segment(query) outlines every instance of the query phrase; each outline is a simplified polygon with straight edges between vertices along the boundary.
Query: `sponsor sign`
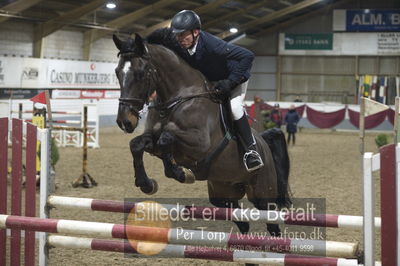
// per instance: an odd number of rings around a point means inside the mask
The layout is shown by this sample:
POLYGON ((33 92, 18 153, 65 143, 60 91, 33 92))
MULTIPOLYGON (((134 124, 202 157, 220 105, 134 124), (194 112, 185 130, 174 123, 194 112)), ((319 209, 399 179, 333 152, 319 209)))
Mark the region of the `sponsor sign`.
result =
POLYGON ((79 99, 81 94, 80 90, 57 90, 57 89, 52 91, 52 98, 55 99, 79 99))
POLYGON ((393 32, 400 31, 400 9, 358 9, 354 10, 334 10, 334 25, 333 29, 336 31, 363 32, 393 32))
POLYGON ((285 34, 281 33, 279 43, 279 54, 294 55, 336 55, 340 56, 345 55, 359 55, 364 56, 369 55, 378 56, 376 55, 393 56, 398 56, 400 53, 400 32, 360 32, 358 33, 344 32, 342 33, 334 33, 332 49, 328 50, 308 49, 295 49, 286 45, 287 37, 285 34))
POLYGON ((119 89, 118 81, 115 72, 116 63, 108 63, 96 62, 46 59, 9 57, 0 57, 0 88, 23 88, 32 89, 41 88, 57 89, 61 88, 70 89, 119 89))
POLYGON ((113 99, 113 98, 115 99, 120 97, 120 90, 106 90, 105 93, 104 97, 108 99, 113 99))
POLYGON ((56 89, 52 91, 52 98, 55 99, 101 99, 105 98, 110 99, 119 98, 120 92, 119 90, 62 90, 56 89))
POLYGON ((333 42, 333 36, 330 32, 326 34, 285 34, 285 49, 292 50, 332 50, 333 42))
POLYGON ((386 53, 391 54, 396 54, 394 53, 400 54, 400 32, 394 32, 390 33, 378 33, 378 38, 377 45, 379 53, 384 54, 386 53))
POLYGON ((81 98, 86 99, 103 98, 104 98, 104 95, 105 91, 103 90, 83 90, 85 91, 81 91, 81 98))
POLYGON ((0 89, 0 99, 29 99, 44 91, 45 90, 27 89, 0 89))
POLYGON ((102 88, 113 88, 118 86, 118 81, 114 71, 115 65, 110 66, 110 64, 106 63, 77 62, 68 62, 68 64, 58 62, 55 60, 53 61, 49 61, 48 66, 47 80, 48 84, 47 85, 51 87, 64 87, 102 88))

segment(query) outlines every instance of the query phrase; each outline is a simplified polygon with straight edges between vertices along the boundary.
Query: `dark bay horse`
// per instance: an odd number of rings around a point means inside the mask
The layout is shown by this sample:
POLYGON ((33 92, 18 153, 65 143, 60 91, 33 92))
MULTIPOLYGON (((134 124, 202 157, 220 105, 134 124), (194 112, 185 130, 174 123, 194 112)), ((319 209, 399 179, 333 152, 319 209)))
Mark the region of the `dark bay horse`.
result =
MULTIPOLYGON (((138 34, 134 39, 122 40, 114 35, 114 41, 120 57, 116 72, 120 84, 121 92, 117 121, 120 128, 127 133, 132 133, 138 125, 139 112, 155 89, 157 96, 157 103, 148 113, 144 134, 131 140, 130 147, 133 156, 135 176, 135 185, 148 195, 156 192, 157 184, 147 176, 143 161, 144 150, 162 159, 167 177, 174 178, 182 183, 191 178, 207 180, 210 203, 218 207, 239 207, 238 201, 245 196, 260 210, 267 210, 270 203, 275 203, 279 206, 287 206, 290 202, 288 183, 289 161, 284 134, 279 130, 264 132, 260 135, 254 131, 258 151, 262 157, 265 165, 255 172, 247 172, 242 161, 242 154, 237 142, 227 139, 221 124, 220 106, 211 100, 213 92, 209 90, 210 84, 199 71, 195 70, 173 52, 164 46, 146 43, 138 34), (229 140, 227 145, 218 156, 213 157, 208 167, 203 164, 205 158, 210 158, 210 154, 214 152, 224 138, 229 140), (202 172, 204 166, 208 170, 202 172)), ((280 235, 279 225, 267 224, 267 228, 271 235, 280 235)), ((250 226, 245 222, 236 222, 242 234, 248 232, 250 226)))

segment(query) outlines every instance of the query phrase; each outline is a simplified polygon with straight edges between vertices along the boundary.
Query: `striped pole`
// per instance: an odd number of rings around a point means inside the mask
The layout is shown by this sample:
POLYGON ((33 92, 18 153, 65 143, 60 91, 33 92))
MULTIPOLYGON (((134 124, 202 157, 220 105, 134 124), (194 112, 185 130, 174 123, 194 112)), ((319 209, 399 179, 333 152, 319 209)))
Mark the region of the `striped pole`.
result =
MULTIPOLYGON (((308 226, 343 228, 362 229, 363 225, 363 216, 322 214, 312 214, 306 215, 297 213, 293 213, 252 209, 243 209, 225 208, 209 207, 191 206, 167 204, 162 204, 167 210, 175 209, 181 214, 183 218, 190 218, 214 220, 257 222, 282 224, 308 226), (254 213, 258 215, 249 215, 254 213)), ((93 199, 89 198, 66 197, 60 196, 50 196, 48 199, 48 205, 51 207, 62 207, 82 209, 97 211, 102 211, 128 213, 139 203, 131 202, 93 199)), ((381 221, 381 217, 375 217, 375 224, 376 228, 380 228, 381 221)))
MULTIPOLYGON (((284 254, 280 254, 267 252, 257 252, 211 248, 198 247, 179 245, 166 245, 157 253, 157 257, 178 258, 205 259, 219 261, 225 261, 245 263, 256 263, 272 265, 311 266, 331 265, 344 266, 358 266, 357 260, 353 259, 344 259, 320 257, 300 256, 284 254)), ((89 249, 89 250, 106 251, 139 254, 140 248, 132 246, 128 241, 108 240, 52 235, 48 239, 49 245, 53 247, 89 249)), ((149 249, 154 248, 154 243, 141 243, 138 245, 146 245, 149 249)))
MULTIPOLYGON (((81 124, 81 121, 75 120, 52 120, 53 123, 58 124, 81 124)), ((29 122, 30 122, 31 124, 32 120, 28 119, 24 121, 29 122)))
MULTIPOLYGON (((8 118, 0 118, 0 214, 7 214, 7 195, 8 197, 7 188, 8 163, 8 128, 9 124, 8 122, 8 118)), ((6 230, 0 230, 0 265, 6 265, 6 230)))
MULTIPOLYGON (((27 130, 26 135, 26 157, 25 161, 26 169, 25 174, 26 178, 25 201, 25 216, 34 217, 36 214, 36 158, 37 136, 37 127, 31 124, 26 125, 27 130)), ((35 232, 29 231, 25 231, 25 250, 24 254, 25 260, 25 265, 35 265, 35 232)))
POLYGON ((397 226, 399 221, 397 221, 397 198, 396 183, 400 181, 397 178, 397 165, 396 152, 399 157, 399 151, 396 151, 396 147, 396 144, 386 145, 380 148, 380 187, 382 192, 380 201, 381 205, 382 226, 381 233, 381 247, 382 265, 399 265, 400 260, 397 248, 398 229, 397 226))
MULTIPOLYGON (((52 114, 62 114, 77 115, 81 115, 81 112, 77 111, 52 111, 52 114)), ((33 113, 33 110, 26 110, 21 112, 19 111, 10 111, 13 113, 33 113)))
MULTIPOLYGON (((22 168, 23 132, 23 124, 22 120, 18 119, 12 119, 12 171, 11 178, 12 176, 11 185, 12 185, 11 190, 11 215, 22 215, 22 168)), ((12 265, 21 265, 20 252, 21 254, 21 234, 20 229, 16 228, 18 230, 11 230, 11 239, 10 250, 11 258, 10 260, 12 265)))
POLYGON ((332 241, 310 240, 303 240, 262 236, 235 234, 228 233, 197 230, 188 230, 181 228, 167 228, 136 226, 117 224, 92 222, 54 219, 44 219, 32 217, 15 216, 7 215, 0 215, 0 228, 7 228, 54 233, 69 234, 82 234, 97 237, 107 237, 138 240, 163 243, 168 244, 210 246, 216 247, 249 250, 273 251, 274 252, 318 256, 338 257, 345 258, 355 258, 358 250, 358 244, 332 241))

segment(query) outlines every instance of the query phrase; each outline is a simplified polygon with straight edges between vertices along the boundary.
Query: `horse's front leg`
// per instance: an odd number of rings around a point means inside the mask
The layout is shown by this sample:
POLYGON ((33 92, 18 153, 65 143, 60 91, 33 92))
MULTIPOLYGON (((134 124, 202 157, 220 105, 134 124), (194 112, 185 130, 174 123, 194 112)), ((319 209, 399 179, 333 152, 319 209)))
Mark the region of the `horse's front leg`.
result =
POLYGON ((157 140, 157 145, 161 151, 161 156, 164 166, 164 173, 166 177, 172 178, 176 180, 181 183, 194 183, 195 179, 194 175, 191 171, 187 169, 177 165, 174 161, 172 153, 172 147, 176 139, 174 135, 169 132, 166 131, 162 132, 158 141, 157 140))
POLYGON ((156 193, 158 189, 158 186, 156 181, 148 177, 145 170, 143 160, 143 154, 147 143, 145 135, 143 135, 136 137, 130 141, 130 148, 133 158, 133 164, 135 176, 135 186, 140 188, 142 192, 150 195, 156 193))

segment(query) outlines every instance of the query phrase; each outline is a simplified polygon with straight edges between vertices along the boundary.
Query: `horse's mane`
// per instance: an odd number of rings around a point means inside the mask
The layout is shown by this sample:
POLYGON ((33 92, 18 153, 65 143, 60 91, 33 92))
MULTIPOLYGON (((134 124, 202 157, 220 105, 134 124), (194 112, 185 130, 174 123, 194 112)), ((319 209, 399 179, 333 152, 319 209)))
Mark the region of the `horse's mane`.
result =
POLYGON ((203 79, 207 81, 207 78, 198 70, 191 64, 190 60, 190 56, 188 52, 180 46, 178 42, 174 33, 173 33, 171 28, 162 28, 154 31, 148 35, 146 39, 147 43, 152 44, 162 45, 164 47, 174 52, 177 56, 180 59, 186 64, 190 67, 192 68, 201 75, 203 79))
POLYGON ((146 39, 149 44, 156 44, 161 45, 171 50, 177 54, 178 56, 186 61, 186 57, 185 52, 180 46, 173 33, 171 28, 162 28, 154 31, 148 35, 146 39))

